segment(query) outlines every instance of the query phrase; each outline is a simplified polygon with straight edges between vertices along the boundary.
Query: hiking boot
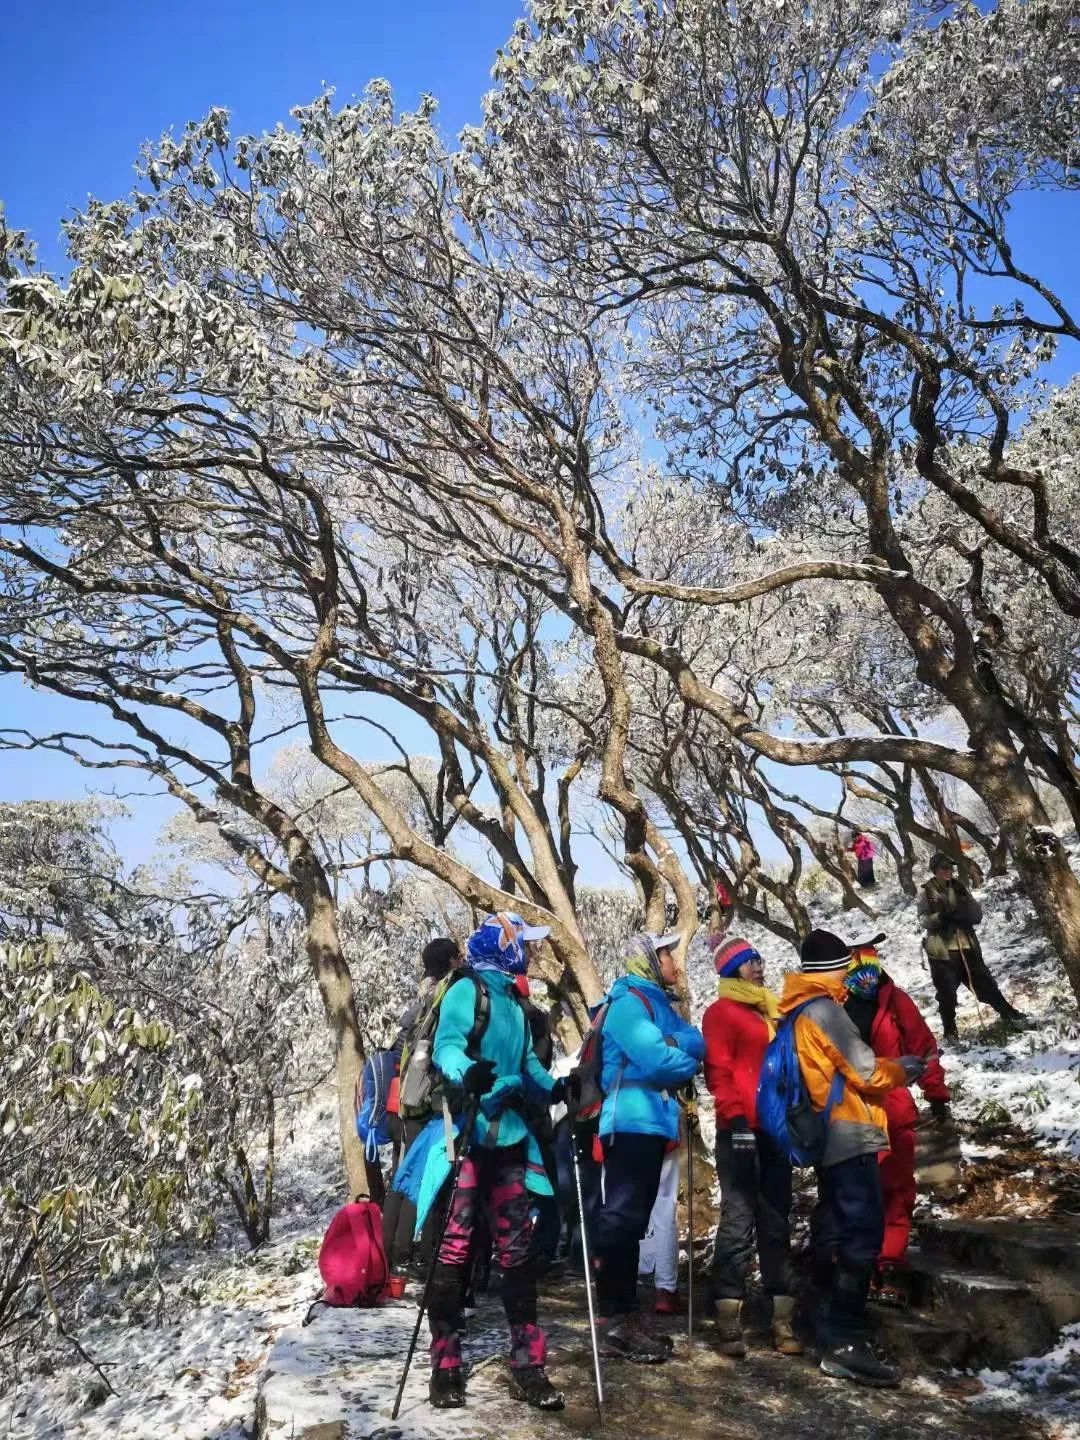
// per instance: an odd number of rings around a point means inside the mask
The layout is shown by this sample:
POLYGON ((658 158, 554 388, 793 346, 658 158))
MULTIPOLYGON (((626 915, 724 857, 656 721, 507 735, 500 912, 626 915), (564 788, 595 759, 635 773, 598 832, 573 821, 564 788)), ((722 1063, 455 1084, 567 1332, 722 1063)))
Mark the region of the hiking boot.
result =
POLYGON ((944 1031, 941 1042, 941 1048, 954 1048, 960 1045, 960 1038, 958 1032, 954 1029, 944 1031))
POLYGON ((879 1357, 866 1339, 858 1340, 829 1346, 825 1349, 820 1362, 820 1370, 829 1377, 846 1379, 865 1386, 877 1388, 893 1388, 899 1384, 900 1374, 898 1367, 891 1365, 879 1357))
POLYGON ((637 1325, 654 1341, 665 1348, 670 1355, 674 1350, 674 1342, 671 1336, 657 1328, 650 1317, 641 1312, 637 1312, 632 1318, 637 1325))
POLYGON ((434 1409, 463 1408, 466 1401, 466 1392, 464 1378, 460 1367, 434 1369, 431 1374, 429 1386, 429 1402, 434 1409))
POLYGON ((803 1344, 794 1333, 793 1320, 795 1301, 791 1296, 773 1296, 772 1332, 774 1348, 782 1354, 792 1356, 804 1354, 803 1344))
POLYGON ((682 1309, 678 1292, 661 1289, 655 1290, 654 1313, 660 1316, 672 1316, 680 1313, 682 1309))
POLYGON ((554 1388, 542 1367, 531 1366, 512 1370, 509 1391, 511 1398, 522 1401, 535 1408, 550 1411, 563 1410, 565 1403, 563 1394, 554 1388))
POLYGON ((728 1298, 715 1301, 714 1307, 717 1349, 721 1354, 734 1358, 742 1358, 746 1356, 747 1350, 741 1323, 741 1300, 728 1298))
POLYGON ((657 1337, 652 1335, 639 1321, 635 1314, 610 1317, 600 1322, 599 1335, 601 1354, 609 1358, 622 1358, 638 1364, 657 1364, 666 1362, 672 1350, 657 1337))
POLYGON ((886 1265, 878 1272, 873 1283, 871 1294, 875 1301, 891 1308, 906 1308, 910 1302, 905 1270, 902 1266, 886 1265))
POLYGON ((1003 1013, 1001 1017, 1003 1022, 1007 1029, 1020 1032, 1029 1031, 1036 1028, 1036 1022, 1030 1017, 1016 1010, 1003 1013))

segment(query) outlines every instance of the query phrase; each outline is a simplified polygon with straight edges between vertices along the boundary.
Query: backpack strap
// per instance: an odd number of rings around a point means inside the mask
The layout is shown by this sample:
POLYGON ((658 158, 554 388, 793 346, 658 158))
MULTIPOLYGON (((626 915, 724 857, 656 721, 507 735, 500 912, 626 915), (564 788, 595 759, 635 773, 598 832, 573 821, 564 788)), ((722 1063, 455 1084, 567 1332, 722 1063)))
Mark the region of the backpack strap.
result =
MULTIPOLYGON (((822 1112, 826 1126, 831 1122, 832 1111, 841 1100, 846 1084, 846 1079, 840 1070, 836 1068, 831 1082, 825 1106, 822 1112)), ((787 1014, 782 1020, 792 1022, 792 1032, 794 1036, 794 1022, 803 1011, 817 1000, 827 998, 827 996, 815 996, 802 1002, 787 1014)))
POLYGON ((628 986, 628 992, 634 995, 640 1000, 647 1010, 650 1020, 655 1021, 655 1012, 652 1003, 649 998, 644 992, 633 986, 628 986))
POLYGON ((475 972, 470 970, 463 972, 472 982, 475 988, 474 1020, 466 1040, 465 1050, 468 1057, 473 1060, 479 1059, 479 1045, 489 1023, 491 1006, 490 995, 486 986, 475 972))

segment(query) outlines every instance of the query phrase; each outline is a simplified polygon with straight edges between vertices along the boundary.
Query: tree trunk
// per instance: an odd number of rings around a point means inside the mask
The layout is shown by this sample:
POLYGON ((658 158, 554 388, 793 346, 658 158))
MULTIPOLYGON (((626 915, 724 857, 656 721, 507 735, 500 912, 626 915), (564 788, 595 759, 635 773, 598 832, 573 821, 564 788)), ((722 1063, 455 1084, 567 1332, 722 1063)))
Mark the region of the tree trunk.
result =
POLYGON ((1012 747, 991 741, 997 763, 987 765, 980 770, 979 793, 997 823, 1011 855, 1025 891, 1046 934, 1062 962, 1077 1000, 1080 1004, 1080 886, 1061 841, 1050 826, 1048 816, 1022 764, 1012 747))
POLYGON ((370 1187, 363 1146, 356 1132, 355 1117, 355 1096, 365 1061, 364 1049, 356 1011, 352 979, 342 952, 334 905, 329 893, 307 891, 300 896, 307 923, 306 946, 309 959, 321 996, 333 1046, 337 1087, 338 1117, 344 1167, 349 1196, 369 1196, 370 1187))

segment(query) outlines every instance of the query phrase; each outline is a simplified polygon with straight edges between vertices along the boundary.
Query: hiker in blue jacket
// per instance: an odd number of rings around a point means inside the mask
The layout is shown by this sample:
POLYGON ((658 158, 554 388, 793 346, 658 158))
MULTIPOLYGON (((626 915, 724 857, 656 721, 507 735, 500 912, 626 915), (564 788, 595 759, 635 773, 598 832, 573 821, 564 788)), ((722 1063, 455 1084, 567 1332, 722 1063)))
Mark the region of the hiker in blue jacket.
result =
MULTIPOLYGON (((525 1117, 526 1100, 555 1103, 565 1096, 565 1081, 558 1081, 539 1063, 514 980, 528 968, 527 943, 546 937, 547 929, 526 926, 520 916, 502 912, 489 916, 467 942, 467 972, 442 998, 432 1054, 452 1112, 451 1127, 458 1135, 469 1101, 480 1103, 428 1293, 431 1362, 430 1401, 437 1408, 457 1408, 465 1402, 461 1341, 472 1238, 480 1207, 487 1211, 501 1277, 502 1299, 510 1329, 511 1396, 542 1409, 561 1409, 564 1401, 545 1374, 546 1340, 537 1322, 537 1286, 531 1254, 533 1196, 553 1195, 536 1138, 525 1117), (488 1014, 481 1034, 475 1038, 480 985, 487 996, 488 1014)), ((415 1193, 419 1228, 437 1199, 449 1173, 443 1118, 435 1117, 412 1148, 396 1184, 415 1193)))
POLYGON ((623 974, 610 991, 610 1005, 601 1035, 601 1083, 604 1097, 598 1129, 603 1152, 602 1198, 592 1218, 591 1241, 598 1260, 597 1291, 604 1353, 642 1363, 660 1363, 670 1354, 670 1342, 651 1333, 640 1316, 637 1294, 638 1254, 658 1191, 665 1152, 678 1139, 680 1112, 676 1092, 693 1079, 705 1055, 702 1034, 674 1011, 673 996, 678 976, 672 949, 681 940, 678 933, 634 935, 623 974))

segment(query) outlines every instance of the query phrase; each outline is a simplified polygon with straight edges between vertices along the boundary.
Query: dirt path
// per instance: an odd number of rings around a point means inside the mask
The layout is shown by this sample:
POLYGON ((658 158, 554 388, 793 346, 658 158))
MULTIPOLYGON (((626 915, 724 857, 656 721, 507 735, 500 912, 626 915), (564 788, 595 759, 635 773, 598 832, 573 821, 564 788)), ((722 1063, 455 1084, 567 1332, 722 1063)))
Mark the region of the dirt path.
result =
MULTIPOLYGON (((825 1378, 811 1361, 780 1357, 759 1337, 746 1361, 736 1362, 713 1353, 704 1326, 689 1359, 684 1331, 672 1330, 677 1346, 674 1358, 662 1367, 642 1367, 609 1360, 604 1369, 607 1409, 606 1435, 629 1435, 638 1440, 811 1440, 826 1436, 841 1440, 896 1440, 897 1436, 930 1434, 945 1440, 1036 1440, 1051 1433, 1032 1418, 965 1403, 973 1383, 963 1378, 909 1373, 898 1391, 873 1391, 825 1378)), ((590 1437, 597 1433, 587 1326, 578 1287, 568 1282, 548 1291, 542 1302, 542 1316, 551 1329, 552 1353, 548 1370, 567 1395, 568 1407, 562 1417, 534 1425, 533 1433, 554 1436, 561 1432, 590 1437)), ((484 1368, 500 1387, 506 1377, 497 1361, 484 1368)), ((485 1332, 495 1333, 496 1315, 485 1315, 485 1332)))

